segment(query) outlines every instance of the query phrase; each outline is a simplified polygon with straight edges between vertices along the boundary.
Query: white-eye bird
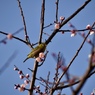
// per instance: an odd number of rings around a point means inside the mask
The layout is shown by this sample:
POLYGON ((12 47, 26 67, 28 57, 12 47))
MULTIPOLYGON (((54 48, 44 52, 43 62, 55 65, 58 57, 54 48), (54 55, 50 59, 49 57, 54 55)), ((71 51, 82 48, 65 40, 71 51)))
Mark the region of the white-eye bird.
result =
POLYGON ((40 44, 33 49, 32 50, 27 56, 27 58, 23 61, 24 63, 27 59, 32 58, 37 58, 38 57, 40 52, 44 52, 46 48, 46 44, 44 43, 42 43, 40 44))

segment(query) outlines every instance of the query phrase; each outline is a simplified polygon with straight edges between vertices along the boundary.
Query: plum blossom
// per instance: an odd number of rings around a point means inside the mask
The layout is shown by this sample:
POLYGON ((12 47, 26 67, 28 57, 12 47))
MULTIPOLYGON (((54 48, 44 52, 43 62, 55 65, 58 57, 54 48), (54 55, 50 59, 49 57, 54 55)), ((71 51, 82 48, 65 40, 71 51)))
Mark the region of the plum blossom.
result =
POLYGON ((45 56, 43 52, 41 52, 40 54, 39 52, 39 57, 42 58, 46 57, 45 56))
POLYGON ((91 28, 92 27, 88 24, 86 27, 86 29, 90 30, 91 28))
POLYGON ((25 89, 25 84, 21 84, 19 88, 17 89, 21 92, 23 92, 25 89))
POLYGON ((36 60, 38 62, 42 62, 41 58, 39 57, 37 57, 36 60))
POLYGON ((12 39, 13 37, 13 35, 9 33, 7 36, 8 39, 12 39))
POLYGON ((65 19, 65 17, 61 16, 60 15, 60 19, 61 21, 65 19))
POLYGON ((55 29, 59 29, 60 27, 60 23, 56 23, 55 25, 55 29))
POLYGON ((90 33, 90 35, 94 34, 95 32, 94 30, 91 30, 90 33))

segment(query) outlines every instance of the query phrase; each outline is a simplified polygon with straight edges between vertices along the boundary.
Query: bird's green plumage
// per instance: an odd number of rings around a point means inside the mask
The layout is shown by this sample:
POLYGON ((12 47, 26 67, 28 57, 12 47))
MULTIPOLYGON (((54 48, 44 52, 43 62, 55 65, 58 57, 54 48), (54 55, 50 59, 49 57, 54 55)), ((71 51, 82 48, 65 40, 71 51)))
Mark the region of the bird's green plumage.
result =
POLYGON ((27 61, 26 60, 30 58, 34 58, 38 57, 40 52, 44 52, 46 48, 46 44, 44 43, 42 43, 40 44, 33 49, 32 50, 27 56, 27 57, 23 62, 27 61))

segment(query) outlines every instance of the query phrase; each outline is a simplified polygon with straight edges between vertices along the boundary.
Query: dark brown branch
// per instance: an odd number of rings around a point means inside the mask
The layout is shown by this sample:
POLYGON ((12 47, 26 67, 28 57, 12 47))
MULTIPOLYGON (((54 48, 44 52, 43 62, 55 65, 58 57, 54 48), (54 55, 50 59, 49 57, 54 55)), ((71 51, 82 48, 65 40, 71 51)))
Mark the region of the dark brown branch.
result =
POLYGON ((38 62, 36 61, 35 61, 33 70, 32 75, 30 86, 29 92, 28 95, 33 95, 33 92, 35 83, 37 70, 38 66, 38 62))
POLYGON ((18 4, 22 18, 22 19, 24 26, 25 39, 26 41, 30 43, 29 38, 27 34, 27 30, 26 25, 24 14, 22 9, 20 0, 16 0, 18 1, 18 4))
MULTIPOLYGON (((62 22, 61 26, 60 27, 60 28, 64 25, 74 17, 83 9, 85 8, 85 6, 92 0, 87 0, 79 9, 75 11, 72 15, 62 22)), ((52 38, 58 33, 59 29, 55 29, 49 38, 46 40, 46 44, 50 44, 48 43, 51 42, 52 38)))
POLYGON ((58 22, 58 8, 59 0, 57 0, 56 3, 56 22, 58 22))
POLYGON ((42 5, 41 12, 40 25, 40 32, 39 41, 39 45, 42 41, 42 37, 44 26, 44 21, 45 9, 45 0, 42 0, 42 5))

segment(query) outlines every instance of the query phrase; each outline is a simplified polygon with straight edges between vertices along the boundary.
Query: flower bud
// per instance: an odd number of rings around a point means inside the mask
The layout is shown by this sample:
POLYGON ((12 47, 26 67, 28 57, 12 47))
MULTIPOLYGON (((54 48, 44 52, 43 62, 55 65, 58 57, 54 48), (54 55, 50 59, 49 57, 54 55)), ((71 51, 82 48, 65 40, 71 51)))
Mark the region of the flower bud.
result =
POLYGON ((21 69, 19 72, 18 70, 18 74, 22 74, 22 73, 21 69))
POLYGON ((21 80, 22 79, 25 77, 21 75, 19 76, 21 80))
POLYGON ((29 83, 29 81, 28 80, 24 80, 25 85, 28 85, 29 83))
POLYGON ((95 32, 94 30, 91 30, 90 33, 90 35, 94 34, 95 32))
POLYGON ((86 29, 90 30, 91 28, 92 27, 88 24, 86 27, 86 29))
POLYGON ((55 29, 59 29, 60 27, 60 23, 56 23, 55 25, 55 29))
POLYGON ((39 52, 39 57, 42 58, 46 57, 45 56, 43 52, 41 52, 40 54, 39 52))
POLYGON ((12 39, 13 37, 13 35, 9 33, 7 36, 8 39, 12 39))
POLYGON ((38 62, 42 62, 41 58, 39 57, 37 57, 36 60, 38 62))
POLYGON ((66 18, 62 16, 60 18, 61 22, 62 21, 66 18))
POLYGON ((28 78, 30 77, 29 74, 26 74, 25 77, 28 78))

